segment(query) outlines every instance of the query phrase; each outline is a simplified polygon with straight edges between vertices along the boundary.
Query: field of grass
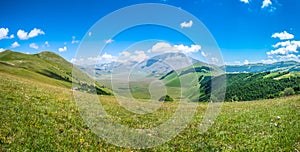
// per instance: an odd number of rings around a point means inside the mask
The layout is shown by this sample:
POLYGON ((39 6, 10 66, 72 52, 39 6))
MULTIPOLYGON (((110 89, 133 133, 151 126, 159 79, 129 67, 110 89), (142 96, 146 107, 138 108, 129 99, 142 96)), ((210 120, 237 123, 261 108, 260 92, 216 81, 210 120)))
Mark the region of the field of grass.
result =
MULTIPOLYGON (((300 96, 295 96, 277 99, 246 102, 240 102, 224 103, 221 112, 212 126, 206 133, 201 134, 198 129, 204 113, 207 107, 207 103, 194 103, 199 104, 196 113, 191 122, 177 137, 162 145, 149 149, 139 150, 117 147, 100 138, 89 129, 80 116, 78 109, 71 90, 64 87, 50 85, 39 81, 35 81, 6 73, 0 72, 0 151, 296 151, 300 150, 300 96)), ((172 116, 177 107, 177 102, 166 102, 154 113, 143 115, 134 114, 121 107, 113 96, 99 96, 101 102, 113 121, 135 128, 151 128, 163 122, 172 116)))

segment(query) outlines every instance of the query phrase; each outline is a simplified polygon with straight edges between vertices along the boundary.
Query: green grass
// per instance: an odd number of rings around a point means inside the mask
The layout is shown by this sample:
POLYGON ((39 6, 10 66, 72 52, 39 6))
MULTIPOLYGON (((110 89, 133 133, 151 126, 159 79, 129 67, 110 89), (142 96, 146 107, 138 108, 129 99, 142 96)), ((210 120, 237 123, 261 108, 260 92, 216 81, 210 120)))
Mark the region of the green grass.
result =
MULTIPOLYGON (((0 151, 111 151, 130 151, 133 149, 120 148, 108 143, 91 132, 80 116, 78 109, 71 90, 64 87, 49 84, 2 72, 0 73, 0 151)), ((245 102, 224 103, 222 110, 215 123, 206 133, 200 135, 199 128, 204 113, 208 103, 194 103, 199 105, 196 113, 190 124, 177 137, 162 145, 150 149, 138 150, 132 151, 291 151, 300 150, 300 96, 295 96, 277 99, 245 102)), ((115 98, 111 96, 99 96, 101 102, 113 121, 136 128, 150 128, 160 124, 171 117, 177 107, 178 102, 170 102, 164 103, 156 112, 144 115, 134 114, 128 111, 119 105, 115 98)))
MULTIPOLYGON (((71 88, 75 86, 80 89, 84 87, 85 83, 89 86, 93 86, 95 81, 86 74, 58 55, 52 52, 41 52, 37 54, 25 54, 8 50, 0 53, 0 72, 7 73, 21 77, 29 79, 33 81, 37 81, 51 85, 59 86, 60 87, 71 88)), ((101 87, 100 84, 96 84, 98 90, 105 92, 102 94, 109 94, 110 90, 106 88, 101 87)))

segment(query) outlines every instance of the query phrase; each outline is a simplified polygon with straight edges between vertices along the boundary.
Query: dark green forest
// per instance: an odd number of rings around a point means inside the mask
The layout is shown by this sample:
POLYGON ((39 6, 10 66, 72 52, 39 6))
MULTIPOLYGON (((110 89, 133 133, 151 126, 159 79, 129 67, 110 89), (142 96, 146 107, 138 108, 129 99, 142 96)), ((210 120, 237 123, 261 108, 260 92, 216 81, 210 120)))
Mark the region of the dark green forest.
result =
MULTIPOLYGON (((211 87, 212 81, 218 81, 218 79, 224 79, 226 76, 226 88, 225 101, 247 101, 263 99, 267 99, 290 95, 299 94, 300 92, 300 76, 296 75, 299 73, 281 72, 265 72, 261 73, 244 73, 230 74, 222 75, 217 77, 205 76, 200 76, 199 80, 200 86, 201 93, 202 92, 200 96, 199 101, 207 101, 211 99, 211 87)), ((220 90, 224 89, 225 86, 220 86, 220 90)))

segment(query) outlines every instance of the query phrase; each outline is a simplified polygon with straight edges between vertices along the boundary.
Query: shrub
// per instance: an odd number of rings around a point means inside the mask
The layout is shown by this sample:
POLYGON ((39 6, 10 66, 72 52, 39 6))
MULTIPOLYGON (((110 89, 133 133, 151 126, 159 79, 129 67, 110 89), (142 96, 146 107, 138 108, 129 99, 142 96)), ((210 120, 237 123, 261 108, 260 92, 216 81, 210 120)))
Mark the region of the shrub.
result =
POLYGON ((163 96, 158 100, 161 101, 174 101, 173 98, 172 98, 168 95, 164 96, 163 96))
POLYGON ((284 91, 283 91, 285 96, 288 96, 296 94, 295 93, 294 89, 292 88, 285 88, 284 91))

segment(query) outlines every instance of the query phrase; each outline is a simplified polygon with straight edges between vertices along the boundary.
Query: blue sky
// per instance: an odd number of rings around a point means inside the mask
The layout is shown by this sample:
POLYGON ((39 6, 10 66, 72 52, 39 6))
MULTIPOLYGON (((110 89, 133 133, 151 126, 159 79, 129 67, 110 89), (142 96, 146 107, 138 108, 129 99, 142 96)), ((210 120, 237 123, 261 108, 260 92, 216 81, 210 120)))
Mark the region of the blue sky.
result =
MULTIPOLYGON (((148 3, 159 3, 171 5, 190 13, 199 19, 209 30, 219 46, 225 63, 230 64, 237 64, 261 62, 268 63, 284 60, 294 60, 299 61, 300 56, 298 52, 300 45, 300 24, 299 17, 300 1, 296 0, 193 0, 189 1, 177 0, 133 0, 129 1, 119 0, 87 0, 83 1, 75 0, 47 0, 43 1, 39 0, 7 0, 1 1, 0 18, 0 51, 8 49, 26 53, 36 53, 46 50, 56 52, 65 58, 70 61, 75 58, 77 48, 84 37, 89 35, 89 29, 99 20, 108 14, 121 8, 135 4, 148 3)), ((193 45, 190 40, 176 32, 162 27, 152 26, 145 26, 142 28, 128 29, 127 32, 131 30, 131 36, 122 33, 113 38, 104 40, 111 46, 108 46, 99 59, 112 60, 123 52, 126 47, 131 46, 135 43, 147 39, 155 39, 167 41, 165 43, 152 41, 145 42, 144 48, 139 48, 139 50, 147 51, 157 43, 165 46, 169 43, 171 48, 176 48, 184 51, 189 50, 195 58, 201 58, 205 57, 207 53, 193 45)), ((191 20, 187 18, 186 20, 182 20, 187 30, 192 28, 196 25, 194 20, 192 24, 189 24, 191 20)), ((134 52, 130 55, 142 55, 134 52)), ((180 24, 174 26, 180 27, 180 24)))

